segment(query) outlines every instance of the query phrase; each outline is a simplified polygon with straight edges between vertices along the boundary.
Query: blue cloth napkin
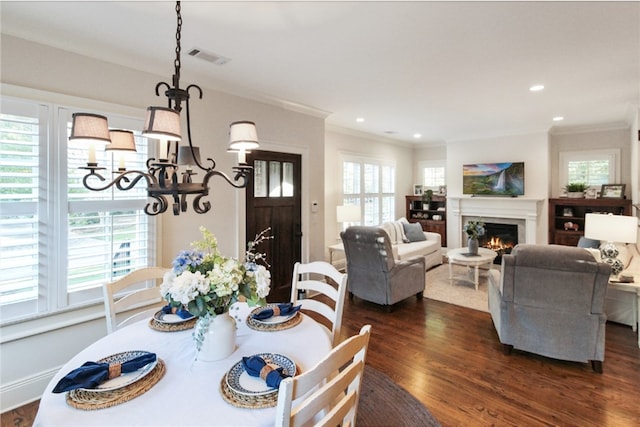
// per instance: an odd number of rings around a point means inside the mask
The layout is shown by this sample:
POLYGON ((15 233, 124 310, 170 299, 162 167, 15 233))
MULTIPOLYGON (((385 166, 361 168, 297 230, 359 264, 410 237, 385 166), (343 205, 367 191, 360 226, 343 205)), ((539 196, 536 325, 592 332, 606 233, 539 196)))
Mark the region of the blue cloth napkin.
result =
MULTIPOLYGON (((287 315, 291 315, 297 312, 301 307, 301 305, 293 306, 293 303, 281 303, 283 304, 276 304, 280 311, 279 315, 285 316, 287 315)), ((274 310, 271 308, 266 308, 253 314, 251 318, 258 320, 264 320, 274 316, 274 310)))
POLYGON ((280 382, 285 378, 290 377, 290 375, 285 374, 282 367, 275 368, 268 366, 264 359, 259 356, 253 356, 249 357, 243 357, 242 362, 244 369, 250 376, 262 378, 270 388, 279 388, 280 382), (267 368, 263 370, 266 366, 267 368))
MULTIPOLYGON (((109 379, 110 372, 109 371, 110 364, 93 362, 89 361, 84 363, 81 367, 73 370, 62 378, 53 389, 53 393, 60 393, 79 388, 83 388, 92 389, 109 379)), ((141 356, 139 356, 121 364, 121 373, 126 373, 133 372, 156 360, 156 353, 148 353, 141 356)))
POLYGON ((172 307, 171 305, 167 305, 162 308, 163 313, 168 314, 174 314, 178 315, 179 317, 183 319, 187 319, 193 317, 193 315, 188 311, 181 307, 182 308, 172 307), (173 308, 177 308, 176 312, 174 313, 173 312, 173 308))

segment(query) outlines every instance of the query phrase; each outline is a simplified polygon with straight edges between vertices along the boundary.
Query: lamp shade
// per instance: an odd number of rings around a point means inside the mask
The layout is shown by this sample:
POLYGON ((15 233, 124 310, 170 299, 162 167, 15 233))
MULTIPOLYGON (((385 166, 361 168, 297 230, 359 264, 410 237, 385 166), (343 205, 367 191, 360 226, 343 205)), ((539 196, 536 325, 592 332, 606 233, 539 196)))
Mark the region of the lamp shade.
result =
POLYGON ((636 242, 638 230, 638 217, 629 216, 606 214, 595 214, 591 213, 585 215, 585 237, 592 239, 609 242, 632 243, 636 242))
POLYGON ((89 142, 100 141, 109 143, 111 142, 109 133, 107 117, 100 115, 85 113, 74 113, 72 116, 72 125, 71 134, 69 138, 71 140, 85 141, 89 142))
POLYGON ((107 151, 136 151, 135 141, 133 132, 125 130, 110 130, 109 132, 111 139, 111 143, 106 146, 105 149, 107 151))
POLYGON ((148 107, 146 121, 142 133, 145 137, 163 140, 181 141, 181 137, 180 116, 178 112, 170 108, 162 107, 148 107))
POLYGON ((177 163, 181 165, 196 165, 199 163, 200 159, 199 151, 199 147, 193 147, 193 153, 191 147, 187 146, 182 146, 178 148, 178 154, 177 163))
POLYGON ((361 220, 361 211, 360 206, 356 205, 343 205, 341 206, 337 206, 336 211, 337 221, 342 223, 349 222, 356 222, 361 220))
POLYGON ((229 131, 229 150, 238 151, 245 151, 259 148, 259 144, 258 140, 256 127, 254 122, 246 121, 239 121, 231 123, 229 131))

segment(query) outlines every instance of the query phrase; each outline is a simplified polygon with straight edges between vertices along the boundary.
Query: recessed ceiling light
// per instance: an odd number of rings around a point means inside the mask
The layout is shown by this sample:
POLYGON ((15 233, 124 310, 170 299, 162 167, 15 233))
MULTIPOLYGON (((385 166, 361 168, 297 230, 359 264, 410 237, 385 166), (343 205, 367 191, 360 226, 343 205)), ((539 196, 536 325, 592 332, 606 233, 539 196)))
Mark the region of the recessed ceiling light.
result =
POLYGON ((413 136, 413 138, 417 138, 415 139, 421 138, 422 135, 419 133, 415 133, 413 136))
POLYGON ((555 116, 557 117, 553 117, 553 121, 559 122, 557 121, 563 121, 564 119, 564 117, 560 116, 555 116))
POLYGON ((361 123, 362 123, 366 120, 362 117, 358 117, 357 119, 356 117, 356 122, 361 123))
POLYGON ((538 84, 536 85, 534 85, 529 88, 530 91, 535 92, 540 91, 544 89, 544 85, 538 84))

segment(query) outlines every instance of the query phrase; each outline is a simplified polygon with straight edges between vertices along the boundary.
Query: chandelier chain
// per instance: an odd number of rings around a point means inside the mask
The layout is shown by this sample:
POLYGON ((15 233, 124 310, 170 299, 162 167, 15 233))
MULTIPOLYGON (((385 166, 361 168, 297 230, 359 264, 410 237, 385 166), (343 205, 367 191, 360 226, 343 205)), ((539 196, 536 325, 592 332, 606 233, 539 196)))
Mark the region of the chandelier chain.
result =
POLYGON ((176 41, 176 47, 175 51, 176 53, 176 57, 174 62, 176 75, 179 75, 179 71, 181 66, 180 53, 181 55, 181 33, 182 23, 181 8, 180 1, 177 1, 175 11, 176 9, 177 18, 176 41))

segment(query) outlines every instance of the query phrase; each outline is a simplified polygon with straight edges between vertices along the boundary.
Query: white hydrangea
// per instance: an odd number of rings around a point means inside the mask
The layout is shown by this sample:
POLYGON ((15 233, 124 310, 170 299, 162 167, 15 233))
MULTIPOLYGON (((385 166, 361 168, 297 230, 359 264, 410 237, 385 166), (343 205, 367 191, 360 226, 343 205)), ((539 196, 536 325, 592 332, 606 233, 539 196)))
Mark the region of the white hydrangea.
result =
POLYGON ((255 272, 255 276, 257 287, 256 291, 259 298, 265 298, 269 294, 270 290, 270 273, 264 266, 260 265, 255 272))
POLYGON ((168 292, 174 301, 177 301, 185 305, 194 300, 197 295, 208 293, 210 288, 210 282, 208 278, 198 271, 198 272, 193 273, 189 271, 184 271, 178 276, 176 276, 171 273, 166 273, 161 287, 161 291, 165 296, 168 292))

